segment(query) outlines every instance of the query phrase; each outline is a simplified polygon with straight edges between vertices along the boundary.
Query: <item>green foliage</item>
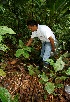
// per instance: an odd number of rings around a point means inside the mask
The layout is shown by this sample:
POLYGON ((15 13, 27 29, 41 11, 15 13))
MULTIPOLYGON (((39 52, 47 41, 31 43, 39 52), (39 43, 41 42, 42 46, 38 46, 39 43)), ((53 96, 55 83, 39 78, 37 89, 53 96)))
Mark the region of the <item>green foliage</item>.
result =
MULTIPOLYGON (((4 71, 6 66, 7 66, 7 63, 2 63, 4 62, 0 63, 0 76, 5 77, 6 77, 6 72, 4 71)), ((1 61, 2 61, 2 60, 1 59, 1 61)))
POLYGON ((55 92, 55 88, 59 88, 64 87, 63 83, 60 83, 69 77, 64 75, 67 75, 65 74, 70 75, 70 68, 67 69, 69 70, 66 70, 64 69, 65 63, 63 60, 63 58, 68 56, 68 53, 66 53, 64 54, 57 59, 55 63, 54 60, 50 59, 48 59, 48 61, 50 64, 51 66, 52 64, 53 69, 51 70, 52 69, 49 70, 50 72, 46 74, 45 72, 39 73, 38 74, 38 70, 35 70, 37 69, 32 66, 33 65, 28 66, 29 74, 32 75, 38 75, 38 76, 40 80, 39 81, 44 85, 44 89, 50 94, 54 94, 55 92))
POLYGON ((2 102, 11 102, 11 96, 7 89, 6 89, 2 87, 0 87, 0 98, 2 102))
POLYGON ((30 0, 21 1, 9 0, 10 1, 4 0, 6 1, 2 1, 0 5, 0 10, 1 14, 0 21, 0 25, 4 26, 6 25, 11 28, 15 31, 18 33, 16 34, 21 34, 21 36, 18 36, 22 39, 23 38, 25 40, 30 37, 30 35, 27 29, 26 23, 27 19, 29 19, 33 18, 38 21, 42 24, 46 24, 46 25, 50 26, 57 38, 59 42, 61 49, 69 50, 70 37, 69 34, 70 17, 69 11, 70 9, 70 0, 55 0, 57 1, 53 0, 54 1, 50 0, 51 1, 47 0, 37 0, 39 1, 33 0, 34 1, 30 0), (63 42, 65 42, 64 46, 63 43, 63 42))
POLYGON ((59 83, 54 85, 57 87, 55 88, 63 88, 65 86, 63 84, 59 83))
POLYGON ((55 71, 55 72, 59 71, 63 69, 65 64, 62 60, 62 57, 61 57, 58 59, 57 60, 54 64, 54 61, 51 59, 49 59, 46 61, 50 63, 50 65, 53 65, 53 67, 55 71))
POLYGON ((24 42, 23 44, 22 40, 19 40, 19 46, 17 47, 23 48, 24 42))
POLYGON ((33 65, 29 65, 28 67, 29 73, 31 76, 34 75, 39 75, 40 72, 37 67, 33 67, 33 65))
POLYGON ((28 67, 29 73, 31 76, 35 74, 34 69, 33 71, 33 66, 31 65, 29 66, 28 67))
POLYGON ((0 44, 2 40, 2 36, 0 34, 0 44))
POLYGON ((62 77, 56 77, 55 81, 56 80, 64 80, 68 77, 64 76, 60 76, 62 77))
POLYGON ((58 58, 60 59, 57 59, 56 63, 53 65, 55 72, 59 71, 63 69, 65 64, 62 60, 62 57, 58 58))
POLYGON ((70 66, 67 71, 65 73, 68 75, 70 75, 70 66))
POLYGON ((50 72, 46 74, 47 73, 42 72, 44 73, 38 75, 39 79, 40 77, 40 82, 44 85, 44 89, 50 94, 53 94, 55 92, 55 88, 59 88, 64 87, 63 83, 60 83, 63 81, 68 78, 69 78, 68 75, 70 75, 70 67, 67 69, 63 68, 65 67, 65 61, 64 63, 63 58, 68 56, 68 55, 67 51, 66 53, 60 56, 56 61, 55 63, 54 60, 50 59, 47 60, 47 63, 48 61, 53 68, 51 71, 51 69, 49 70, 50 72), (67 77, 66 75, 67 73, 67 77), (54 70, 53 71, 53 69, 54 69, 54 70), (59 75, 60 75, 60 76, 59 77, 59 75))
MULTIPOLYGON (((22 39, 23 39, 24 43, 30 36, 30 32, 28 32, 26 24, 27 19, 29 19, 33 18, 38 21, 40 21, 40 24, 45 24, 49 26, 54 32, 55 35, 59 42, 59 45, 61 49, 70 51, 70 30, 70 16, 69 12, 70 8, 70 0, 36 0, 19 0, 21 1, 17 0, 2 0, 1 4, 0 5, 0 39, 0 50, 5 51, 9 48, 4 44, 3 39, 8 37, 13 40, 12 41, 12 42, 17 45, 17 43, 19 38, 22 39), (17 39, 12 36, 12 34, 15 34, 14 30, 17 34, 17 39), (19 35, 20 33, 20 36, 18 36, 19 35), (6 25, 8 26, 5 26, 6 25), (11 28, 8 28, 9 27, 11 28)), ((70 66, 67 70, 65 69, 64 68, 65 64, 62 59, 62 55, 55 63, 52 59, 49 59, 48 61, 52 66, 54 70, 49 69, 51 70, 50 71, 49 75, 47 75, 44 73, 41 74, 39 73, 38 72, 37 68, 32 67, 34 66, 29 66, 28 68, 30 76, 31 75, 35 75, 37 72, 39 75, 37 76, 41 79, 40 81, 44 84, 45 88, 49 94, 53 93, 55 88, 59 88, 62 87, 62 84, 58 83, 56 83, 56 79, 57 81, 62 80, 64 80, 68 77, 63 76, 63 72, 65 76, 66 75, 70 76, 70 66), (58 77, 58 73, 60 73, 61 77, 58 77), (52 81, 55 80, 55 83, 52 81), (52 80, 51 82, 49 81, 52 80), (64 69, 64 73, 63 71, 64 69)), ((15 56, 17 57, 24 56, 25 58, 29 58, 29 52, 31 52, 31 48, 29 47, 24 46, 22 40, 19 40, 19 44, 18 49, 16 52, 15 56)), ((1 75, 5 75, 2 70, 1 71, 1 75)), ((11 102, 6 100, 2 102, 11 102)), ((12 102, 16 102, 18 101, 14 101, 12 102)), ((4 100, 3 97, 2 99, 4 100)))
POLYGON ((18 102, 18 98, 14 97, 16 98, 12 98, 12 97, 8 91, 8 90, 2 87, 0 87, 0 98, 2 102, 18 102))
POLYGON ((4 9, 2 4, 0 4, 0 13, 1 11, 4 12, 4 9))
POLYGON ((20 57, 22 54, 25 58, 29 58, 29 56, 28 52, 23 49, 19 49, 17 50, 15 55, 17 56, 15 57, 20 57))
POLYGON ((12 29, 7 27, 8 26, 0 26, 0 35, 4 35, 8 33, 9 34, 16 34, 12 29))
POLYGON ((0 50, 5 51, 9 48, 4 44, 0 44, 0 50))
POLYGON ((44 72, 43 73, 38 75, 39 78, 40 76, 43 82, 47 82, 48 80, 48 78, 44 72))
POLYGON ((50 64, 50 65, 54 65, 54 61, 51 59, 47 59, 47 62, 51 63, 50 64))
POLYGON ((45 91, 46 89, 49 94, 50 94, 54 92, 55 87, 54 83, 48 82, 45 84, 45 91))
POLYGON ((0 76, 5 77, 6 75, 6 74, 1 68, 0 70, 0 76))
POLYGON ((40 81, 43 85, 44 83, 44 88, 49 94, 53 93, 55 88, 55 84, 51 82, 49 82, 49 78, 43 71, 43 73, 38 75, 39 78, 41 78, 40 81))
POLYGON ((20 57, 22 54, 25 58, 29 58, 29 53, 27 52, 31 52, 31 48, 26 46, 25 47, 22 41, 23 40, 19 40, 18 50, 17 50, 15 55, 16 57, 20 57))
POLYGON ((5 51, 9 48, 3 43, 3 35, 4 37, 7 33, 10 34, 16 34, 12 29, 7 27, 8 26, 0 26, 0 50, 5 51))

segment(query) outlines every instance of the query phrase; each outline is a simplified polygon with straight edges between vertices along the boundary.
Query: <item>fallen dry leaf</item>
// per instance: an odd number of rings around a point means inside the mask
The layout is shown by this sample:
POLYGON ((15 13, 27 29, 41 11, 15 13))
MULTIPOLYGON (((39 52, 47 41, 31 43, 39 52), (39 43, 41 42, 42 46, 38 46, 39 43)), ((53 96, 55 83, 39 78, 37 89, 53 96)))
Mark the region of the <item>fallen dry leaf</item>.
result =
POLYGON ((12 61, 9 63, 13 65, 16 64, 17 62, 17 60, 16 59, 12 61))

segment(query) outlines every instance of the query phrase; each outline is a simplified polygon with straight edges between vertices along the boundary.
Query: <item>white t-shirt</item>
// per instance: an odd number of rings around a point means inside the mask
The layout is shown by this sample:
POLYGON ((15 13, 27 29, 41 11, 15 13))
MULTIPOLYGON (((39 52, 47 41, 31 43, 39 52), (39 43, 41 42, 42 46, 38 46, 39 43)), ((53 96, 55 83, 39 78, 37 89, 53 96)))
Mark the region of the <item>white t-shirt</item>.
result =
POLYGON ((45 25, 39 25, 38 23, 38 27, 37 31, 32 32, 31 38, 38 37, 42 42, 46 42, 44 41, 49 42, 51 41, 48 39, 50 36, 55 40, 55 36, 49 27, 45 25))

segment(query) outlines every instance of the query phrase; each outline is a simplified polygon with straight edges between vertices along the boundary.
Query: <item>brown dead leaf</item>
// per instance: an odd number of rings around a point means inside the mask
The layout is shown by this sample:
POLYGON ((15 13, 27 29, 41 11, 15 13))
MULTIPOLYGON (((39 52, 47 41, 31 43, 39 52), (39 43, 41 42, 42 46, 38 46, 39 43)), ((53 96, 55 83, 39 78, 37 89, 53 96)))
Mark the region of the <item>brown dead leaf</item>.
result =
POLYGON ((17 60, 16 59, 12 61, 9 63, 13 65, 16 64, 17 62, 17 60))

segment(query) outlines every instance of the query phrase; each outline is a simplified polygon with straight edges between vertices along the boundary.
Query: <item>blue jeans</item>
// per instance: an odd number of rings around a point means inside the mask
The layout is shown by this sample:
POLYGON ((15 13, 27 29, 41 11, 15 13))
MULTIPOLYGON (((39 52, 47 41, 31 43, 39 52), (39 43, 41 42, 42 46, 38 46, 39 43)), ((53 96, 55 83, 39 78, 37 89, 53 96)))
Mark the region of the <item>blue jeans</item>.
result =
POLYGON ((51 55, 51 51, 52 47, 51 49, 51 43, 49 42, 43 42, 42 45, 41 53, 41 57, 42 57, 44 62, 48 64, 48 62, 46 61, 51 55))

